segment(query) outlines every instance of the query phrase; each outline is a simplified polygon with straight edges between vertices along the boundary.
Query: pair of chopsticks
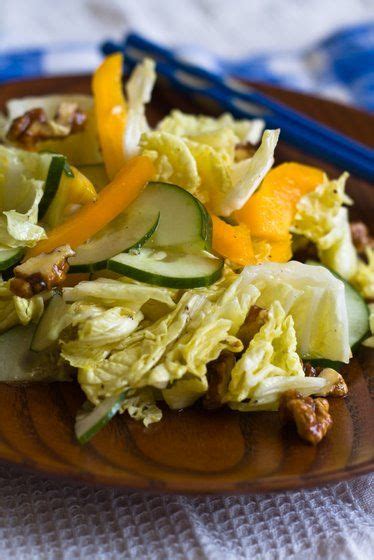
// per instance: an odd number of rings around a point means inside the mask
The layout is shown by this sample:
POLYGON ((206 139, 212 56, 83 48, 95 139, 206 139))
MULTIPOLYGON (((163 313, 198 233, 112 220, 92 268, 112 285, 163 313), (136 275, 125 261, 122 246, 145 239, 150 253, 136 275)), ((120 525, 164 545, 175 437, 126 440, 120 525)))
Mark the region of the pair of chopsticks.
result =
POLYGON ((129 34, 122 45, 110 42, 102 46, 105 54, 123 50, 127 65, 131 68, 146 56, 155 59, 157 72, 177 89, 187 94, 212 100, 238 118, 264 118, 267 128, 280 128, 282 138, 291 144, 322 159, 326 160, 363 178, 370 181, 374 180, 374 151, 369 148, 306 116, 279 102, 270 96, 263 93, 232 78, 226 78, 181 60, 170 50, 148 40, 137 34, 129 34))

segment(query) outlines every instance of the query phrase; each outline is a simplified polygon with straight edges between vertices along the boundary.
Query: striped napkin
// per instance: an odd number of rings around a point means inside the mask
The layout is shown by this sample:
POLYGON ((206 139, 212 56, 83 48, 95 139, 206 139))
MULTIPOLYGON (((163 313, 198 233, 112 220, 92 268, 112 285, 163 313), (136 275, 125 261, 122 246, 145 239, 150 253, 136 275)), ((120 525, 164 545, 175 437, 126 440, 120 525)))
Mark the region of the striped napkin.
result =
MULTIPOLYGON (((175 46, 175 53, 182 58, 224 75, 233 75, 246 79, 274 84, 304 91, 316 93, 350 103, 368 109, 374 109, 374 74, 373 70, 374 50, 374 21, 363 24, 347 27, 305 50, 292 52, 282 50, 265 54, 258 54, 234 60, 215 56, 212 52, 194 45, 175 46)), ((97 65, 101 58, 100 46, 94 44, 78 43, 28 50, 0 51, 0 82, 31 77, 91 72, 97 65)))

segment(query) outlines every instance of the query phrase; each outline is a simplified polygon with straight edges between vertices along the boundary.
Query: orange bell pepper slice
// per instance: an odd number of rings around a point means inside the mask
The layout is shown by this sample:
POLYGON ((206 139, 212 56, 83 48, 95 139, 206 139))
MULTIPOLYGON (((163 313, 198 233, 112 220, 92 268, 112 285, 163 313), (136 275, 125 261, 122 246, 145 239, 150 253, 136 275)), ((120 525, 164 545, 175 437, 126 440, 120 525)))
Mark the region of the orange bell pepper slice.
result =
POLYGON ((123 147, 123 140, 127 117, 127 104, 123 93, 122 84, 122 79, 123 57, 121 53, 114 53, 106 58, 94 73, 92 85, 96 118, 99 137, 106 169, 109 179, 113 178, 125 162, 123 147))
POLYGON ((26 252, 26 259, 44 252, 48 253, 61 246, 67 244, 73 249, 85 242, 112 220, 136 199, 150 178, 154 175, 155 171, 152 161, 144 156, 137 156, 126 163, 111 182, 101 190, 96 201, 85 205, 68 219, 50 231, 48 238, 40 241, 26 252))
POLYGON ((244 225, 233 226, 225 222, 216 216, 212 215, 213 232, 212 239, 212 246, 215 251, 224 257, 235 263, 243 266, 256 263, 249 229, 244 225))
POLYGON ((320 169, 292 162, 282 164, 272 169, 265 178, 260 188, 241 209, 235 212, 235 218, 249 227, 252 235, 272 241, 280 241, 289 239, 289 230, 296 210, 296 206, 301 197, 314 189, 323 182, 324 174, 320 169))

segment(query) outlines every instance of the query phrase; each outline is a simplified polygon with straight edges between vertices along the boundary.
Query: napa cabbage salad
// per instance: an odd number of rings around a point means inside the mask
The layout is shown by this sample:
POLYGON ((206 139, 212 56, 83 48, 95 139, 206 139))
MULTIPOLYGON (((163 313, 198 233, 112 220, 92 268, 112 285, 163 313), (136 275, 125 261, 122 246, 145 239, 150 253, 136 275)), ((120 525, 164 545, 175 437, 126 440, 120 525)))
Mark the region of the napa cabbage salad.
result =
POLYGON ((81 444, 91 439, 116 413, 125 413, 146 426, 161 421, 164 406, 179 410, 197 403, 207 409, 226 407, 236 411, 280 411, 282 417, 294 421, 300 436, 316 445, 332 426, 326 397, 344 396, 348 391, 340 370, 360 343, 373 347, 373 312, 365 302, 374 298, 374 262, 371 238, 364 223, 349 224, 348 207, 353 203, 346 193, 347 174, 331 179, 320 169, 293 162, 273 166, 280 130, 265 130, 263 120, 238 120, 228 113, 218 117, 187 114, 175 108, 152 128, 145 112, 156 78, 153 60, 146 59, 135 68, 122 91, 122 55, 114 54, 105 59, 93 76, 92 96, 60 95, 9 100, 1 125, 0 166, 0 318, 1 342, 13 358, 0 379, 7 382, 52 379, 78 382, 87 400, 77 413, 76 434, 81 444), (21 368, 19 358, 32 356, 35 367, 21 368))

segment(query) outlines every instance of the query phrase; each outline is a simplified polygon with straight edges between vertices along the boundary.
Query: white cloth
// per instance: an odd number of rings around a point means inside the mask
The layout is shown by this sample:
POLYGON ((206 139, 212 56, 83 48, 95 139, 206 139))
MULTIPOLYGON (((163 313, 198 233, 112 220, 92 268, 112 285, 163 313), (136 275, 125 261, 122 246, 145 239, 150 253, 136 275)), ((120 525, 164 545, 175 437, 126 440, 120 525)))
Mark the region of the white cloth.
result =
POLYGON ((5 560, 227 560, 371 560, 374 552, 373 527, 373 476, 361 477, 349 483, 341 483, 316 489, 275 494, 220 497, 163 496, 71 485, 0 467, 0 559, 5 560))

